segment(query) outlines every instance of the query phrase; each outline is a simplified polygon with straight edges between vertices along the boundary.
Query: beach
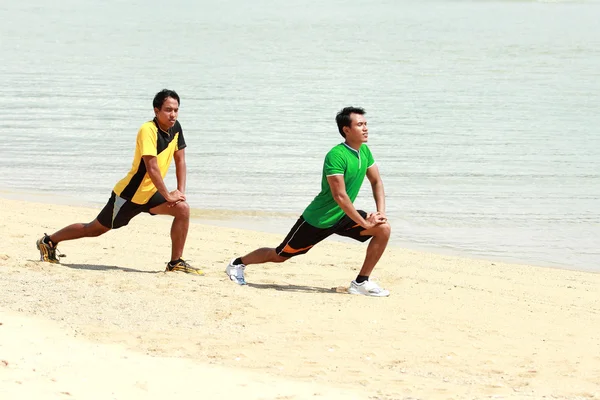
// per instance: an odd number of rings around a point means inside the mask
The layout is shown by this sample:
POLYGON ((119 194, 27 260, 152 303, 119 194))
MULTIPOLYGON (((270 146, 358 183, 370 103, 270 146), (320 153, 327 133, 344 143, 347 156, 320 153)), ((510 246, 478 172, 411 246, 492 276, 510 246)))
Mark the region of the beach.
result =
MULTIPOLYGON (((0 101, 0 253, 0 400, 25 399, 404 399, 591 399, 600 397, 600 167, 599 102, 600 29, 597 0, 477 1, 324 1, 304 2, 246 1, 208 2, 56 2, 29 0, 2 4, 0 86, 6 94, 0 101), (247 287, 236 286, 223 272, 228 261, 261 246, 277 247, 303 209, 320 193, 324 155, 343 140, 335 121, 335 114, 345 106, 364 107, 369 124, 369 143, 385 185, 386 214, 393 228, 389 246, 371 277, 392 293, 387 299, 349 295, 346 288, 359 271, 367 245, 347 240, 329 239, 290 262, 247 267, 247 287), (140 215, 126 227, 99 237, 60 243, 60 265, 40 262, 34 241, 74 222, 90 222, 107 202, 111 190, 131 167, 139 126, 155 117, 153 95, 165 87, 181 95, 178 119, 186 142, 186 197, 193 218, 183 258, 206 273, 203 277, 164 272, 170 253, 170 218, 140 215), (172 22, 173 28, 159 30, 147 21, 172 22)), ((375 211, 370 185, 365 181, 354 207, 375 211)), ((164 177, 167 189, 177 188, 175 167, 164 177)))
POLYGON ((99 209, 0 198, 0 271, 0 398, 89 399, 175 398, 324 399, 364 399, 597 398, 600 394, 600 307, 597 299, 600 277, 597 273, 510 264, 418 252, 395 247, 388 248, 372 277, 391 292, 389 299, 348 295, 344 290, 356 274, 364 256, 365 245, 326 240, 306 255, 280 265, 248 266, 246 288, 231 283, 223 271, 228 260, 260 246, 276 246, 282 235, 192 223, 184 255, 191 264, 204 269, 204 277, 163 272, 170 253, 170 219, 145 215, 136 218, 126 227, 99 237, 61 243, 58 249, 67 255, 60 265, 39 262, 34 240, 73 222, 92 221, 99 209))

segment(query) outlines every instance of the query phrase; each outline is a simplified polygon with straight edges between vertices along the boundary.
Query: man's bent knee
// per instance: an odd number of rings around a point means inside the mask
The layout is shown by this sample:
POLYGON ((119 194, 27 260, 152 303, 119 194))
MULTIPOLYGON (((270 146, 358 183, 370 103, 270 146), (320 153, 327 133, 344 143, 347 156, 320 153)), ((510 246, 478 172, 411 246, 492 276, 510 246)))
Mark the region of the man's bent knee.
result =
POLYGON ((380 236, 389 237, 391 234, 391 225, 387 222, 381 224, 376 226, 374 231, 373 236, 380 236))
POLYGON ((181 201, 173 206, 172 208, 173 214, 176 218, 189 218, 190 214, 190 209, 189 204, 185 201, 181 201))
POLYGON ((370 228, 366 230, 361 231, 360 235, 363 236, 368 236, 375 237, 373 236, 382 237, 389 237, 391 233, 391 226, 386 222, 381 224, 380 224, 370 228))
POLYGON ((190 209, 189 204, 185 201, 181 201, 175 204, 163 203, 150 209, 149 212, 156 215, 169 215, 178 218, 189 218, 190 213, 190 209))

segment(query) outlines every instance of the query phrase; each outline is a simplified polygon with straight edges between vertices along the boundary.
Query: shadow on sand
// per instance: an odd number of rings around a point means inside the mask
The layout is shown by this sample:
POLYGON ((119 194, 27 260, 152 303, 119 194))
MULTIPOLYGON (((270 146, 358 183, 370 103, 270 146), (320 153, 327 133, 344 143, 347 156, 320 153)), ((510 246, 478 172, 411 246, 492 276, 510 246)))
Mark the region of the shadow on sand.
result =
POLYGON ((138 273, 154 274, 159 273, 164 271, 147 271, 130 268, 115 266, 102 265, 82 264, 69 264, 61 263, 60 265, 70 268, 75 269, 83 270, 102 271, 116 271, 114 270, 120 271, 138 273))
POLYGON ((297 285, 281 284, 267 284, 247 283, 247 286, 257 289, 270 289, 280 291, 294 292, 315 293, 332 293, 347 294, 346 289, 341 287, 325 288, 318 287, 297 285))

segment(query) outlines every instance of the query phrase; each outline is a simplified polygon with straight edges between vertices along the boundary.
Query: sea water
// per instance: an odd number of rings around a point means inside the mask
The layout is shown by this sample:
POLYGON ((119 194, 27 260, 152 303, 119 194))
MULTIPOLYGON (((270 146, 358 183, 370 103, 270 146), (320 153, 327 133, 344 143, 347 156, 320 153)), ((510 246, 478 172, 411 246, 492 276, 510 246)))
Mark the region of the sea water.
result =
MULTIPOLYGON (((272 229, 283 235, 319 190, 324 154, 342 140, 334 121, 336 111, 348 105, 365 107, 370 130, 369 143, 385 183, 388 217, 393 226, 392 244, 490 259, 600 271, 600 23, 600 3, 592 1, 408 1, 314 0, 295 2, 279 0, 237 1, 73 1, 26 0, 0 3, 0 89, 0 187, 7 193, 33 192, 103 206, 116 182, 130 169, 138 126, 153 117, 151 99, 162 88, 176 89, 182 98, 179 118, 187 141, 188 199, 194 210, 211 210, 216 219, 230 218, 256 230, 272 229)), ((375 208, 367 180, 355 205, 368 210, 375 208)), ((175 186, 173 167, 166 182, 172 190, 175 186)))

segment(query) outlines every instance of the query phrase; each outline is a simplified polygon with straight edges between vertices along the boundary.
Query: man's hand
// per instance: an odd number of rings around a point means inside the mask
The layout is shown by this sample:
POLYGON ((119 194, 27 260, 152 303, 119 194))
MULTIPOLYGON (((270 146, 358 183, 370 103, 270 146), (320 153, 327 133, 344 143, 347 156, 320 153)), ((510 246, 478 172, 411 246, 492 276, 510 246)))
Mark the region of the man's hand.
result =
POLYGON ((179 190, 175 190, 171 192, 170 192, 166 198, 169 207, 175 206, 177 204, 182 201, 186 201, 186 196, 181 192, 179 190))
POLYGON ((378 220, 382 222, 379 223, 381 223, 387 222, 387 217, 385 213, 386 212, 377 211, 379 212, 374 213, 377 217, 378 220))
POLYGON ((369 229, 380 224, 386 223, 387 222, 387 218, 384 213, 378 212, 374 212, 376 213, 369 213, 366 218, 367 226, 364 226, 365 229, 369 229))

